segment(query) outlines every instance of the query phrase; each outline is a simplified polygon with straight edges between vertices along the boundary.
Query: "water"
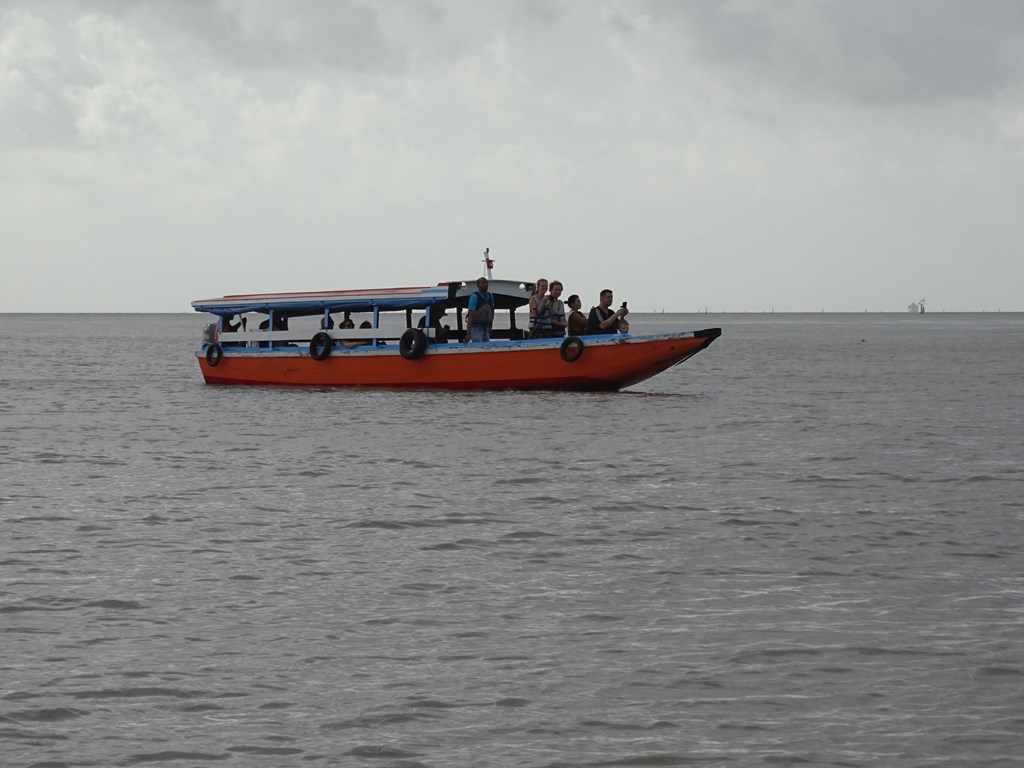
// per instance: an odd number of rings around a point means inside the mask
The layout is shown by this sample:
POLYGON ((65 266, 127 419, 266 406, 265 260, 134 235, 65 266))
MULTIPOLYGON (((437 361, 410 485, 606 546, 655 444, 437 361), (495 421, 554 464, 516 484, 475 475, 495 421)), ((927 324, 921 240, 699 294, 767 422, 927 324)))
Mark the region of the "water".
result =
POLYGON ((1024 315, 641 315, 633 314, 633 332, 722 326, 725 335, 692 360, 624 393, 433 393, 206 387, 192 353, 205 319, 195 316, 0 315, 0 760, 3 766, 612 766, 1019 766, 1024 749, 1024 468, 1024 315))

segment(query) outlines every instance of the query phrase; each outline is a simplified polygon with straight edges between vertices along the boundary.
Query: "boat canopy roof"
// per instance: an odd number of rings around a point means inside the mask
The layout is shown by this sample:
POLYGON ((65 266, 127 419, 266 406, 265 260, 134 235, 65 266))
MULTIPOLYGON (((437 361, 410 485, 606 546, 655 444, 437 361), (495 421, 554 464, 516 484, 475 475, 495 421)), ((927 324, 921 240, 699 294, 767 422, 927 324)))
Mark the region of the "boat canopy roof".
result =
MULTIPOLYGON (((223 297, 193 301, 191 305, 195 311, 225 316, 253 312, 261 313, 278 312, 291 316, 315 315, 327 311, 369 312, 374 310, 385 311, 421 310, 442 305, 448 307, 465 307, 469 297, 476 289, 475 282, 441 282, 437 286, 382 289, 228 295, 223 297)), ((496 309, 513 309, 527 304, 534 284, 493 279, 488 288, 495 298, 496 309)))

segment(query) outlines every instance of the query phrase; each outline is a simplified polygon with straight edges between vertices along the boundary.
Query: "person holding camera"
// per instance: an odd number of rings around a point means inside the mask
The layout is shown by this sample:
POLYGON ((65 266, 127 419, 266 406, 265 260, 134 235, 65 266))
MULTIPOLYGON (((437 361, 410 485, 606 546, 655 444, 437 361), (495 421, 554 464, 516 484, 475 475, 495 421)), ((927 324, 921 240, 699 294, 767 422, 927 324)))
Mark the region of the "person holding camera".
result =
POLYGON ((630 313, 624 301, 618 310, 614 311, 610 309, 613 299, 613 291, 609 289, 603 289, 600 294, 599 305, 592 308, 588 318, 585 332, 590 335, 620 333, 619 321, 630 313))

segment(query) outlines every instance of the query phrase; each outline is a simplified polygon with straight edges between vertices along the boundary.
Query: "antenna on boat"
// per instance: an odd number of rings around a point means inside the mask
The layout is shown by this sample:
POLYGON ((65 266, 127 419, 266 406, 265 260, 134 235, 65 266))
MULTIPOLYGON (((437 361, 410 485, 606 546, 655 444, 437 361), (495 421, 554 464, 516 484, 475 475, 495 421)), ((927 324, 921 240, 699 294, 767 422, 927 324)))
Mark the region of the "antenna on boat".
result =
POLYGON ((489 247, 484 249, 484 256, 482 260, 485 266, 486 272, 486 277, 491 281, 492 275, 492 270, 494 262, 489 256, 489 247))

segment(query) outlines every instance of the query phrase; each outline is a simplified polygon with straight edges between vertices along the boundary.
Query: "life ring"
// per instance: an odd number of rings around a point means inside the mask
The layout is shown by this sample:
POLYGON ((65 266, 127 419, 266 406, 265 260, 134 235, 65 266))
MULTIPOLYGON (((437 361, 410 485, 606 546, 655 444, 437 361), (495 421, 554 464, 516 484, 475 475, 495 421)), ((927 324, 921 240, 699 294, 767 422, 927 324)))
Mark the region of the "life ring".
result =
POLYGON ((428 340, 425 334, 422 330, 415 328, 409 328, 402 335, 399 342, 399 350, 402 357, 408 360, 415 360, 423 356, 427 349, 428 344, 428 340))
POLYGON ((310 343, 309 353, 312 358, 317 361, 325 360, 330 355, 333 344, 333 341, 329 334, 321 330, 313 336, 310 343))
POLYGON ((216 367, 221 361, 223 357, 223 349, 219 343, 214 343, 207 346, 205 357, 207 362, 210 367, 216 367))
POLYGON ((581 338, 574 336, 569 336, 563 340, 560 349, 560 355, 564 362, 571 363, 577 361, 583 353, 585 344, 581 338))

